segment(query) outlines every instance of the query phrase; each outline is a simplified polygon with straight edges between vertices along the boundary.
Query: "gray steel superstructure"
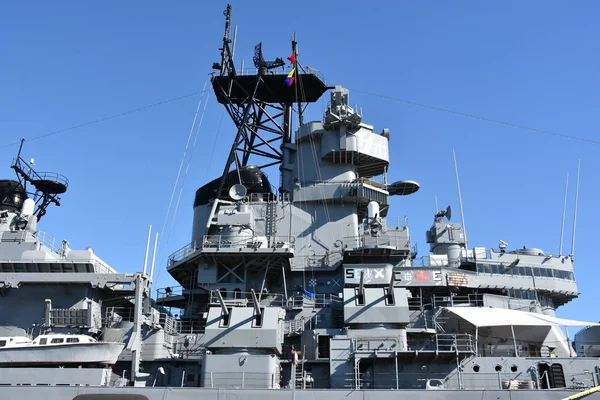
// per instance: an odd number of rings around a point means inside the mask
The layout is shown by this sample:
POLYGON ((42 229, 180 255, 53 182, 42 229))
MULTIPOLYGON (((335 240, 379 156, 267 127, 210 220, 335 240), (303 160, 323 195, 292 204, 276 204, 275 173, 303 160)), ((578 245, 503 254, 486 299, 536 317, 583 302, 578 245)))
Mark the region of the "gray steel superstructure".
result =
POLYGON ((553 255, 536 248, 509 249, 503 241, 498 248, 468 247, 464 226, 452 220, 450 207, 437 212, 426 235, 430 253, 420 256, 411 241, 407 219, 390 217, 390 197, 412 195, 420 189, 415 181, 388 182, 390 129, 370 126, 351 104, 347 88, 327 85, 321 75, 299 63, 295 40, 289 60, 264 61, 261 44, 255 48, 255 72, 235 70, 229 37, 231 10, 228 6, 221 58, 211 82, 217 99, 226 109, 238 129, 222 175, 196 191, 191 242, 169 256, 167 270, 180 285, 156 290, 156 299, 151 300, 152 273, 120 274, 108 266, 91 250, 71 250, 66 241, 56 249, 36 227, 50 202, 60 205, 58 195, 65 192, 69 181, 57 174, 39 174, 18 155, 13 165, 19 179, 0 182, 0 337, 37 336, 43 333, 88 334, 103 342, 122 342, 127 345, 112 368, 91 363, 0 368, 0 398, 93 399, 182 399, 195 398, 286 399, 331 398, 390 399, 402 396, 425 399, 562 399, 600 385, 598 324, 556 318, 555 310, 578 296, 572 255, 553 255), (329 91, 330 100, 320 121, 304 121, 305 108, 329 91), (567 327, 591 325, 577 335, 572 346, 567 327), (275 189, 265 173, 272 166, 280 169, 275 189))

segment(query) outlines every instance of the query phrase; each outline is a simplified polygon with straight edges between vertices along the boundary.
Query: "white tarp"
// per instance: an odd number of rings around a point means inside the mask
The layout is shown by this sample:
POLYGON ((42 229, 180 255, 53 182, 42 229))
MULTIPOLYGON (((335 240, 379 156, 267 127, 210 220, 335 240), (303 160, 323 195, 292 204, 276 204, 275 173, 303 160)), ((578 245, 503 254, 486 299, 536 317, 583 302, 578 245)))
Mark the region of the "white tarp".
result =
POLYGON ((541 314, 515 310, 487 307, 445 307, 446 310, 460 317, 478 327, 507 326, 600 326, 600 323, 589 322, 565 319, 553 317, 541 314))

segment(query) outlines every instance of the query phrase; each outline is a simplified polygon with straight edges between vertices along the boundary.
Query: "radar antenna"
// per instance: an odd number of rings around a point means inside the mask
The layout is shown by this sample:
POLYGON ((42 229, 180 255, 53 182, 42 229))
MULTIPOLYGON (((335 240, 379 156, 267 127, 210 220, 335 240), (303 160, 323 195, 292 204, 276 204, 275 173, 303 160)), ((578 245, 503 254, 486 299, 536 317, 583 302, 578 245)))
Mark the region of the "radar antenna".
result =
POLYGON ((213 68, 219 72, 213 73, 212 84, 218 102, 223 105, 237 128, 237 133, 232 145, 224 170, 217 194, 219 198, 227 197, 229 187, 225 185, 230 172, 236 171, 238 183, 243 184, 239 169, 253 164, 260 168, 265 168, 282 163, 282 153, 279 142, 289 144, 292 140, 292 114, 294 104, 298 104, 297 112, 300 117, 308 103, 316 102, 328 88, 324 81, 313 72, 303 73, 297 59, 296 41, 292 39, 292 55, 288 58, 291 64, 290 71, 278 74, 273 70, 285 66, 284 59, 278 58, 273 61, 264 61, 262 42, 255 46, 253 60, 257 70, 254 74, 238 74, 235 68, 229 35, 231 23, 231 8, 229 4, 224 13, 226 21, 221 50, 221 63, 213 63, 213 68), (289 75, 293 77, 289 80, 285 80, 289 75))
POLYGON ((444 216, 446 217, 448 221, 450 221, 452 214, 451 206, 450 205, 445 209, 440 211, 435 214, 435 219, 437 220, 441 220, 444 216))
POLYGON ((26 192, 35 202, 35 209, 34 214, 39 221, 46 213, 47 207, 52 203, 60 207, 60 199, 59 195, 66 192, 68 185, 68 179, 64 176, 56 173, 44 172, 37 173, 33 168, 33 159, 29 162, 25 161, 21 156, 24 139, 21 139, 21 141, 18 153, 11 166, 15 171, 19 182, 26 192))
POLYGON ((282 67, 286 64, 281 58, 277 58, 275 61, 265 61, 263 57, 262 50, 262 42, 255 46, 253 61, 255 66, 259 70, 264 68, 268 70, 282 67))

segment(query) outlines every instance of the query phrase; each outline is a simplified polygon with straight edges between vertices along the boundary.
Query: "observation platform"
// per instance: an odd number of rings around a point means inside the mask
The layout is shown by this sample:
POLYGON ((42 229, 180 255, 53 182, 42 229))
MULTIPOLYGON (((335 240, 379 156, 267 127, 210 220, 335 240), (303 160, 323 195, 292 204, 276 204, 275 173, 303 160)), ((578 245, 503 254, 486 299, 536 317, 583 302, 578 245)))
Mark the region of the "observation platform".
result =
POLYGON ((213 87, 217 100, 221 104, 227 104, 229 98, 233 104, 239 105, 245 103, 254 91, 256 84, 258 78, 262 80, 258 87, 255 98, 260 101, 268 103, 281 103, 281 104, 302 102, 303 103, 314 103, 330 88, 325 84, 324 79, 316 74, 311 73, 307 74, 296 74, 296 78, 291 86, 287 86, 285 82, 287 74, 246 75, 228 76, 215 76, 212 80, 213 87))

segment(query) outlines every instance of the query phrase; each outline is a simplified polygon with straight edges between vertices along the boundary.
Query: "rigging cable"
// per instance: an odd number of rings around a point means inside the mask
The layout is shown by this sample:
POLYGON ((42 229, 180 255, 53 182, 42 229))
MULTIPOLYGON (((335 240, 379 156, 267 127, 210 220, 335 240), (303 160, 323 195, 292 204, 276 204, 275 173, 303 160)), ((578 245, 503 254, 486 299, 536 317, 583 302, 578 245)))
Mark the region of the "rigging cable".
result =
MULTIPOLYGON (((205 96, 201 96, 198 103, 190 130, 177 175, 176 177, 168 207, 165 216, 161 232, 162 232, 159 242, 157 246, 159 250, 163 242, 164 237, 167 236, 167 242, 164 244, 168 243, 168 238, 170 235, 170 230, 167 235, 164 235, 168 219, 171 209, 181 174, 182 169, 186 158, 191 139, 194 133, 198 116, 203 100, 206 105, 210 92, 205 96)), ((205 81, 203 89, 200 93, 205 94, 207 91, 206 87, 210 78, 205 81)), ((157 275, 156 280, 158 283, 158 277, 159 279, 161 269, 159 269, 157 275)), ((201 119, 203 118, 204 114, 203 112, 201 119)), ((196 142, 195 140, 193 145, 194 147, 196 142)), ((185 173, 187 175, 187 168, 185 173)), ((189 161, 188 162, 188 168, 189 166, 189 161)))
MULTIPOLYGON (((199 95, 204 93, 208 90, 204 89, 203 91, 192 93, 162 101, 131 110, 98 119, 51 132, 30 138, 25 140, 30 141, 37 140, 87 126, 103 122, 123 116, 129 115, 138 112, 142 111, 162 105, 199 95)), ((21 142, 15 142, 13 143, 7 144, 0 146, 0 149, 17 145, 21 142)))
POLYGON ((216 133, 211 152, 209 158, 208 166, 210 166, 205 169, 205 174, 203 182, 206 182, 210 169, 209 167, 212 165, 212 162, 216 146, 217 145, 219 136, 222 124, 225 111, 226 110, 222 110, 221 116, 219 122, 216 133))
POLYGON ((434 106, 393 97, 384 95, 352 89, 348 89, 353 92, 402 103, 413 106, 429 109, 435 111, 443 112, 459 116, 466 117, 482 121, 506 126, 518 129, 526 130, 532 132, 560 137, 566 139, 581 141, 597 145, 600 145, 600 141, 564 134, 556 132, 513 123, 476 115, 434 106))
MULTIPOLYGON (((187 153, 194 130, 196 123, 199 111, 202 104, 203 96, 199 100, 196 111, 194 115, 193 121, 189 132, 187 141, 184 150, 179 168, 175 181, 172 192, 169 204, 161 232, 165 231, 168 218, 172 205, 176 190, 181 174, 186 157, 187 153)), ((205 82, 204 89, 206 87, 208 80, 205 82)), ((202 94, 207 90, 203 89, 202 94)))
MULTIPOLYGON (((600 141, 561 133, 533 127, 509 122, 467 113, 412 101, 349 88, 352 92, 406 104, 417 107, 429 109, 434 111, 443 112, 455 115, 506 126, 531 132, 555 136, 560 138, 584 142, 596 145, 600 145, 600 141)), ((99 123, 145 110, 180 100, 199 95, 206 91, 200 91, 173 98, 117 114, 84 123, 61 129, 27 139, 27 141, 33 141, 87 126, 99 123)), ((21 142, 14 142, 3 145, 0 145, 0 149, 18 145, 21 142)))
POLYGON ((201 116, 194 135, 194 140, 190 154, 183 177, 178 197, 173 214, 170 229, 169 227, 166 243, 167 245, 170 236, 170 232, 172 231, 175 220, 180 202, 181 197, 183 190, 185 187, 185 182, 190 166, 192 162, 193 155, 196 145, 199 134, 200 129, 201 129, 207 106, 209 97, 211 92, 207 93, 205 98, 204 105, 201 116))

